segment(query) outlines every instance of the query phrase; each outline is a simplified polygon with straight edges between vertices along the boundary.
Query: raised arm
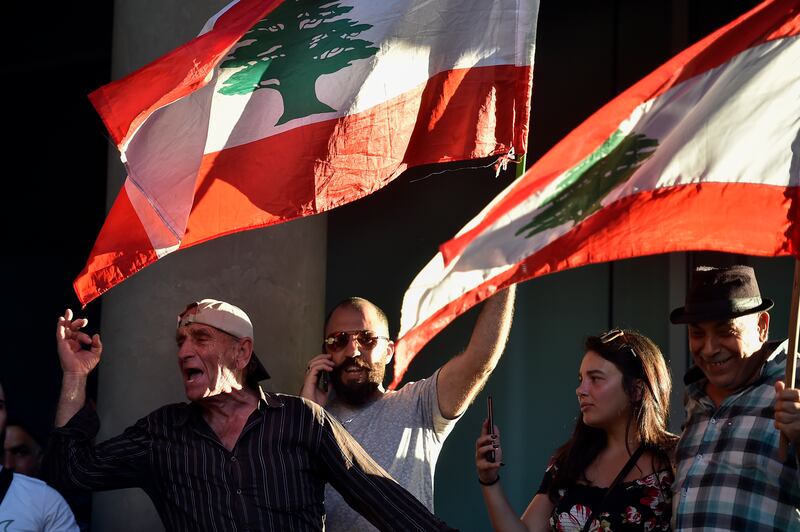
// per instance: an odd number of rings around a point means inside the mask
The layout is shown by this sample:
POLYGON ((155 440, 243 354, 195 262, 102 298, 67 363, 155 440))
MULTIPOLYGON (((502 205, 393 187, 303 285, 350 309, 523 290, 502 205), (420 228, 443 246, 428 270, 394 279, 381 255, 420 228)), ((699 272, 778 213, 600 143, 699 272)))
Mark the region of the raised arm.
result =
POLYGON ((479 315, 466 350, 450 360, 444 365, 439 373, 437 385, 439 409, 445 418, 452 419, 460 415, 473 400, 484 385, 497 364, 506 344, 512 321, 516 285, 512 285, 486 300, 479 315))
POLYGON ((56 335, 57 348, 63 373, 62 380, 62 386, 56 413, 55 427, 63 427, 83 406, 86 399, 86 384, 89 373, 94 369, 99 362, 102 350, 102 345, 99 334, 95 334, 91 337, 80 330, 88 324, 87 319, 73 319, 73 312, 68 308, 64 315, 57 320, 56 335))

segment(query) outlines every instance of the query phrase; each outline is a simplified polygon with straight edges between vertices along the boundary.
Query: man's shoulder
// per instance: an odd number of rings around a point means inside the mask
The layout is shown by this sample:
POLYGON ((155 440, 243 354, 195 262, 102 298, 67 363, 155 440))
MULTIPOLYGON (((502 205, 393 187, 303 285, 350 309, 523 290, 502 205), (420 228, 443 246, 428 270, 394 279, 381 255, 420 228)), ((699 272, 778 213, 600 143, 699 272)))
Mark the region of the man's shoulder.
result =
POLYGON ((413 381, 406 383, 397 390, 387 390, 374 401, 357 409, 362 410, 371 408, 378 409, 402 407, 411 402, 417 402, 429 389, 432 382, 432 378, 425 378, 417 381, 413 381))
POLYGON ((386 397, 397 396, 401 397, 405 395, 409 395, 422 393, 426 389, 431 387, 435 388, 439 372, 442 370, 439 367, 431 376, 414 381, 407 382, 401 387, 390 395, 387 392, 386 397))
POLYGON ((53 488, 48 485, 42 480, 18 473, 14 473, 10 489, 18 490, 26 493, 33 497, 44 498, 61 498, 61 495, 53 488))
POLYGON ((441 369, 440 367, 431 376, 415 381, 409 382, 403 386, 391 397, 397 404, 417 403, 427 411, 434 411, 438 412, 438 380, 441 369))
POLYGON ((765 344, 764 348, 766 352, 764 375, 768 382, 772 384, 778 380, 782 380, 785 376, 785 371, 788 348, 788 340, 775 341, 765 344))
POLYGON ((329 416, 328 412, 321 406, 313 401, 295 395, 279 393, 270 393, 264 392, 264 401, 269 409, 279 409, 289 415, 298 415, 302 413, 310 413, 316 419, 320 419, 329 416))
POLYGON ((11 484, 3 502, 3 512, 0 518, 6 521, 13 521, 16 528, 20 530, 38 529, 71 531, 78 530, 71 510, 61 494, 41 480, 14 472, 11 484))
POLYGON ((419 420, 417 422, 423 423, 431 418, 431 411, 437 403, 435 383, 435 377, 430 377, 407 383, 397 390, 388 390, 375 401, 358 410, 367 410, 366 416, 372 415, 381 417, 387 422, 406 423, 413 419, 419 420))
POLYGON ((27 489, 41 490, 48 488, 47 484, 43 481, 39 479, 35 478, 22 474, 14 472, 13 475, 12 485, 16 487, 23 487, 27 489))
POLYGON ((301 408, 309 408, 320 407, 316 403, 299 396, 291 394, 272 392, 264 392, 264 400, 268 406, 280 408, 280 407, 291 406, 301 408))

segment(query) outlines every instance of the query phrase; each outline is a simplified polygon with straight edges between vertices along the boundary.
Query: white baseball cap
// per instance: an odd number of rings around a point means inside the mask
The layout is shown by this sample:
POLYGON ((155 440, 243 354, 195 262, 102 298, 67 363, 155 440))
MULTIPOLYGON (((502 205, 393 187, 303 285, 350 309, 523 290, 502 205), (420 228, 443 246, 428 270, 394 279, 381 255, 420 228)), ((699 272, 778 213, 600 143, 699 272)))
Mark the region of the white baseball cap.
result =
MULTIPOLYGON (((253 339, 253 327, 249 316, 240 308, 229 303, 213 299, 204 299, 199 301, 188 304, 177 318, 177 328, 183 327, 195 323, 208 325, 240 339, 245 338, 253 339)), ((247 376, 257 381, 271 378, 254 351, 251 356, 251 369, 247 376)))

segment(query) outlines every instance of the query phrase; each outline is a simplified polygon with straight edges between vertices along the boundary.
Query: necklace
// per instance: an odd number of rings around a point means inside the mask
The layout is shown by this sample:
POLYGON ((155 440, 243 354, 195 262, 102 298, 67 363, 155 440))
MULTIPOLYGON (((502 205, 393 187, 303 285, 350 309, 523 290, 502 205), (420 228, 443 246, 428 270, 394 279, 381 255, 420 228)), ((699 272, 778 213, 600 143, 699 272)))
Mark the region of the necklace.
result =
POLYGON ((351 423, 362 415, 366 409, 366 408, 354 411, 342 411, 342 415, 337 416, 343 425, 347 425, 351 423))
POLYGON ((367 404, 362 407, 353 409, 340 403, 338 408, 334 407, 331 411, 340 422, 345 426, 350 424, 361 417, 374 403, 367 404))

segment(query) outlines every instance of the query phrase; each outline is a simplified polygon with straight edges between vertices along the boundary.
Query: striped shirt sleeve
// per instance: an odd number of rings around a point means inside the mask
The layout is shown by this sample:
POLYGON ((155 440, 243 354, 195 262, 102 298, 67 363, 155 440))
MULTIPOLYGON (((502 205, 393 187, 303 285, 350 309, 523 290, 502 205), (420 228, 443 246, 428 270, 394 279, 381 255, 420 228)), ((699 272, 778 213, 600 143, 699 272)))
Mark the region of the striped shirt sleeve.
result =
POLYGON ((72 491, 76 489, 89 490, 107 490, 142 486, 149 470, 149 444, 146 418, 142 419, 118 436, 95 446, 93 440, 99 429, 99 419, 94 409, 86 404, 66 425, 57 429, 52 433, 45 458, 45 473, 50 483, 58 489, 72 491))

